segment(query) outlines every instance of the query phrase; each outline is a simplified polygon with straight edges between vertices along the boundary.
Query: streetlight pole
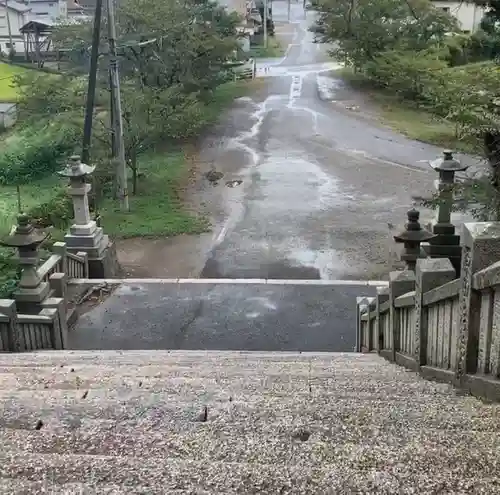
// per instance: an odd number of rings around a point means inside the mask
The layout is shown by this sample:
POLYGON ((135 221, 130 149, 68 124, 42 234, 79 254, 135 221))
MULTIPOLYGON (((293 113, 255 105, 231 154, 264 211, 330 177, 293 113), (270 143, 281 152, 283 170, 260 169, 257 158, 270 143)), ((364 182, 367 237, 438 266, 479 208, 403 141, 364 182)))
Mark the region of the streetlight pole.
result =
POLYGON ((4 4, 5 6, 6 20, 7 24, 8 34, 10 46, 9 54, 9 56, 11 51, 15 50, 13 43, 12 33, 10 20, 9 11, 8 0, 5 0, 4 4))
POLYGON ((114 0, 107 0, 108 20, 109 65, 113 116, 113 130, 115 147, 113 155, 116 160, 116 177, 117 193, 120 204, 121 211, 129 211, 129 203, 124 141, 120 91, 120 87, 117 52, 116 45, 116 29, 114 11, 114 0))
POLYGON ((95 11, 90 64, 85 115, 81 162, 88 164, 90 157, 90 149, 92 129, 95 96, 97 76, 100 38, 102 10, 102 0, 97 0, 95 11))
POLYGON ((264 0, 264 17, 263 21, 264 25, 264 45, 266 49, 268 46, 268 32, 267 27, 268 11, 268 7, 267 0, 264 0))

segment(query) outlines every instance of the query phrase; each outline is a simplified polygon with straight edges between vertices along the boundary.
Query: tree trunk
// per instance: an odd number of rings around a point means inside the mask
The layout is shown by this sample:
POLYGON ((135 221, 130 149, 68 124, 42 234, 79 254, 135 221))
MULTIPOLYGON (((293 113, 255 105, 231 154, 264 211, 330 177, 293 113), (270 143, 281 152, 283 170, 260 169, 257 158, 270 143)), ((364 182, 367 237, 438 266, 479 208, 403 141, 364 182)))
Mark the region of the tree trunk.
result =
POLYGON ((131 166, 133 174, 133 185, 132 194, 135 196, 137 193, 138 172, 137 167, 137 154, 135 149, 132 149, 130 154, 130 158, 131 166))
POLYGON ((500 133, 492 132, 486 132, 484 135, 484 143, 486 155, 491 171, 491 180, 495 193, 495 197, 493 198, 493 221, 500 221, 500 133))

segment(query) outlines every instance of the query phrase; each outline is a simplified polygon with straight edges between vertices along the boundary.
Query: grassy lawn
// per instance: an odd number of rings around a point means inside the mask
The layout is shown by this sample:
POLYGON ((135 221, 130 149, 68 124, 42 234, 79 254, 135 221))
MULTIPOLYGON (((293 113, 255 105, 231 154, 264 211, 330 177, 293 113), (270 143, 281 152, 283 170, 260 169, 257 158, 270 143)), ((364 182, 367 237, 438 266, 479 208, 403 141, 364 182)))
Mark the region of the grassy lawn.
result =
POLYGON ((382 123, 412 139, 459 151, 474 153, 480 149, 479 143, 475 142, 471 139, 463 140, 457 138, 455 132, 455 124, 448 120, 444 119, 416 106, 397 97, 388 90, 374 88, 362 75, 354 74, 351 69, 345 68, 335 72, 354 88, 359 90, 368 95, 370 99, 375 105, 379 119, 382 123))
POLYGON ((275 37, 268 37, 268 45, 266 48, 264 45, 252 46, 249 53, 249 56, 255 58, 269 58, 282 57, 285 53, 286 50, 275 37))
MULTIPOLYGON (((61 180, 56 177, 52 177, 37 181, 27 185, 20 185, 21 207, 25 212, 34 207, 51 199, 61 187, 61 180)), ((16 217, 18 213, 18 201, 17 190, 15 186, 0 186, 0 235, 6 235, 10 230, 12 225, 16 223, 16 217)))
POLYGON ((205 220, 185 211, 177 192, 184 179, 186 171, 186 157, 182 151, 175 152, 155 153, 141 157, 139 167, 140 173, 145 176, 138 180, 138 192, 136 196, 130 195, 130 212, 124 213, 119 210, 115 201, 107 198, 100 207, 104 230, 109 235, 122 238, 144 236, 171 236, 183 233, 198 233, 207 230, 208 225, 205 220))
MULTIPOLYGON (((151 153, 140 158, 139 172, 145 176, 139 180, 138 196, 130 196, 131 212, 124 214, 116 209, 116 202, 106 198, 100 208, 105 229, 109 235, 122 237, 145 236, 169 236, 184 233, 197 233, 207 229, 207 222, 184 211, 177 192, 188 171, 183 151, 151 153)), ((206 107, 206 117, 209 122, 216 122, 224 109, 228 107, 237 98, 246 94, 254 82, 238 81, 221 85, 215 93, 211 101, 206 107)), ((63 183, 58 177, 51 177, 21 186, 21 203, 23 211, 28 211, 32 208, 51 199, 57 192, 63 183)), ((18 211, 17 191, 15 186, 0 186, 0 236, 8 233, 15 222, 18 211)))
POLYGON ((0 62, 0 102, 9 102, 16 101, 17 97, 17 89, 11 85, 12 83, 12 78, 16 75, 24 72, 30 69, 25 69, 21 67, 0 62))
MULTIPOLYGON (((207 220, 191 213, 186 211, 178 194, 189 171, 184 151, 177 151, 160 151, 141 156, 139 166, 139 172, 145 176, 138 181, 138 194, 134 196, 130 195, 130 212, 126 213, 119 211, 115 202, 107 198, 100 207, 105 233, 115 237, 150 237, 171 236, 185 233, 194 234, 203 232, 210 228, 207 220)), ((248 82, 242 81, 225 83, 216 91, 211 102, 206 108, 206 115, 210 122, 216 122, 224 109, 228 107, 235 99, 246 94, 251 86, 248 82)), ((133 190, 130 183, 129 191, 133 190)))

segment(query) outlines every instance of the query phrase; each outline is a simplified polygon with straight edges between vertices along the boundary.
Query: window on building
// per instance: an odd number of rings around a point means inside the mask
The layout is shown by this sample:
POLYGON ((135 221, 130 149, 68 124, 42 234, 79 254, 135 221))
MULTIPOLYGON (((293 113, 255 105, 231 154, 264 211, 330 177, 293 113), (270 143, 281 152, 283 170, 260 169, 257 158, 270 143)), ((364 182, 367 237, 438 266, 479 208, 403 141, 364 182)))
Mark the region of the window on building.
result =
POLYGON ((10 49, 12 45, 10 45, 12 44, 7 42, 6 45, 6 49, 10 49))
POLYGON ((37 16, 44 16, 50 14, 47 12, 39 12, 38 11, 37 16))
POLYGON ((450 8, 448 7, 442 7, 442 10, 447 13, 451 12, 450 11, 450 8))

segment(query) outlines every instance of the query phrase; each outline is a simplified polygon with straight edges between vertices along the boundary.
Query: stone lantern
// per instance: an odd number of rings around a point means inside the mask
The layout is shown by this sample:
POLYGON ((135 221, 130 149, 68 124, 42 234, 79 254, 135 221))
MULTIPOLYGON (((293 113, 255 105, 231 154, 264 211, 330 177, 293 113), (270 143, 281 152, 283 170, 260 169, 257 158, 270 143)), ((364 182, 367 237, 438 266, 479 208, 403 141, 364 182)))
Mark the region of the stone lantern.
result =
POLYGON ((61 176, 69 179, 69 193, 72 197, 74 210, 74 225, 79 227, 90 226, 91 222, 90 211, 88 201, 88 194, 91 189, 91 185, 87 183, 86 178, 94 172, 96 166, 91 166, 81 163, 79 156, 76 155, 71 157, 69 162, 63 170, 57 173, 61 176))
POLYGON ((86 180, 94 171, 96 167, 82 163, 79 156, 71 156, 69 163, 58 175, 69 179, 69 186, 68 191, 72 199, 74 211, 74 221, 70 228, 70 232, 65 237, 68 252, 75 254, 79 252, 86 252, 88 256, 89 272, 90 278, 113 278, 119 271, 119 266, 116 257, 116 252, 107 235, 104 235, 102 227, 98 226, 95 220, 91 219, 88 196, 92 186, 86 180))
POLYGON ((455 227, 451 222, 451 216, 453 204, 453 192, 452 188, 455 181, 455 173, 467 170, 468 166, 462 164, 453 157, 452 151, 445 150, 442 157, 430 162, 430 166, 439 173, 439 178, 437 184, 439 203, 437 211, 436 223, 431 227, 435 236, 429 243, 429 248, 428 253, 431 258, 448 258, 456 270, 458 275, 460 270, 461 256, 460 237, 455 232, 455 227))
MULTIPOLYGON (((21 311, 31 312, 28 306, 31 304, 39 304, 47 297, 49 290, 49 283, 42 281, 37 271, 39 259, 39 255, 38 250, 40 245, 49 235, 46 231, 35 229, 31 224, 27 215, 22 213, 18 217, 18 222, 16 228, 11 234, 0 240, 0 245, 17 249, 21 268, 21 275, 17 290, 14 293, 14 297, 21 311)), ((31 308, 36 312, 37 308, 31 308)))
POLYGON ((403 243, 404 249, 400 259, 405 262, 408 270, 415 270, 417 259, 424 257, 421 253, 420 244, 426 242, 435 237, 433 234, 422 228, 419 222, 420 213, 415 209, 407 211, 408 222, 405 226, 405 230, 398 235, 393 236, 396 243, 403 243))

